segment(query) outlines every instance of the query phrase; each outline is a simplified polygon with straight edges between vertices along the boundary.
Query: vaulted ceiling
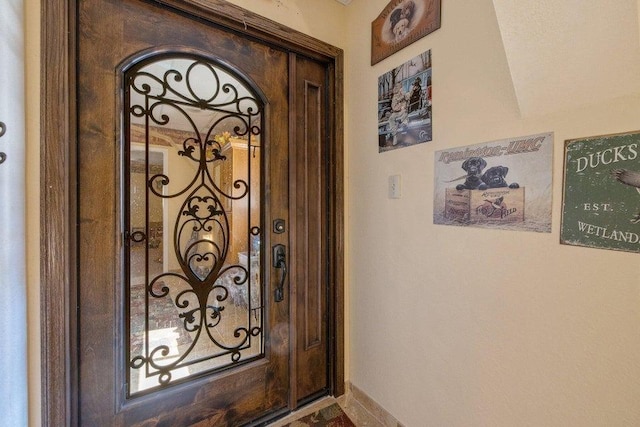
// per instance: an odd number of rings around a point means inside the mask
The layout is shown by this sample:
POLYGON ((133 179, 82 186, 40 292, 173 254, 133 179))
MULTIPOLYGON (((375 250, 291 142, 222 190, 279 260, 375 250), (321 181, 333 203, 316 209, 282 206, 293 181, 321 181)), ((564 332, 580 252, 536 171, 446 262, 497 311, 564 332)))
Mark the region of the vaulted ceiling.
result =
MULTIPOLYGON (((630 95, 640 95, 640 0, 492 0, 502 38, 515 92, 522 116, 540 115, 599 103, 630 95)), ((335 0, 348 6, 352 0, 335 0)))
POLYGON ((630 95, 640 94, 640 59, 639 0, 493 0, 494 6, 515 91, 522 116, 537 115, 555 111, 570 109, 630 95))

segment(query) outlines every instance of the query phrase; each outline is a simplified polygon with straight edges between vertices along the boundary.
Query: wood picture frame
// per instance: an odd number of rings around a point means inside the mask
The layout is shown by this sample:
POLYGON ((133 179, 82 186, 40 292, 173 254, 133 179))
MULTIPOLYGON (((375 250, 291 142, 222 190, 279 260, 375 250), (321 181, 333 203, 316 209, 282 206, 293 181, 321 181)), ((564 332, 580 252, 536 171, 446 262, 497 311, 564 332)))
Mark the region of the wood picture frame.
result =
POLYGON ((373 65, 441 27, 441 0, 392 0, 372 23, 371 65, 373 65))

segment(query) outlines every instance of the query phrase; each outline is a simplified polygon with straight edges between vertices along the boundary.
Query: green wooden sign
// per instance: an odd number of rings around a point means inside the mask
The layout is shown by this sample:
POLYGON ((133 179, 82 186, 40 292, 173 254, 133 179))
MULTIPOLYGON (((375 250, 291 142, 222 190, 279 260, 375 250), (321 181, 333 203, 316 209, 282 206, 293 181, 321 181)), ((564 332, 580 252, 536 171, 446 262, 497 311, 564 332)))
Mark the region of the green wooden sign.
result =
POLYGON ((566 244, 640 253, 640 132, 627 133, 570 140, 565 142, 565 167, 561 238, 561 243, 566 244))

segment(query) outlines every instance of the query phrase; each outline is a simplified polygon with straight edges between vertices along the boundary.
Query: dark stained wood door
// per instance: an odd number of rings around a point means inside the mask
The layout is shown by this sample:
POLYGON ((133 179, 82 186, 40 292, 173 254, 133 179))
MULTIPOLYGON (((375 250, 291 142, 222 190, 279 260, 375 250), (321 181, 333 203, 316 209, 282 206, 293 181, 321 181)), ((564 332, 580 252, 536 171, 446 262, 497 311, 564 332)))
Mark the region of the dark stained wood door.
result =
MULTIPOLYGON (((137 0, 80 0, 78 4, 78 188, 79 217, 78 222, 78 402, 79 424, 86 426, 238 426, 287 410, 290 406, 290 314, 288 297, 282 303, 275 302, 274 295, 281 273, 271 267, 271 247, 278 244, 289 246, 289 233, 273 233, 271 225, 276 218, 289 219, 289 54, 227 32, 154 3, 137 0), (147 392, 131 396, 126 373, 132 362, 127 356, 127 317, 131 309, 128 304, 125 254, 133 231, 124 229, 127 223, 121 214, 127 181, 126 160, 131 155, 123 152, 128 136, 124 135, 126 122, 121 113, 125 83, 122 70, 137 59, 173 52, 219 58, 232 69, 247 77, 265 99, 260 150, 263 156, 262 217, 263 334, 264 356, 218 371, 207 372, 190 380, 153 388, 147 392)), ((308 300, 317 305, 322 293, 315 283, 308 292, 308 300)), ((313 327, 307 344, 314 347, 319 333, 326 337, 326 331, 313 327)), ((317 324, 319 311, 310 310, 312 321, 317 324)), ((213 312, 213 318, 221 312, 218 306, 213 312)), ((322 230, 313 229, 313 239, 322 230)), ((218 156, 215 150, 206 155, 218 156)), ((309 262, 324 261, 322 257, 309 262)), ((319 389, 326 389, 326 381, 319 389)))
POLYGON ((292 60, 292 79, 293 95, 292 104, 296 106, 293 113, 294 135, 291 147, 291 206, 295 207, 292 216, 291 242, 293 295, 291 312, 295 319, 293 339, 295 350, 295 368, 293 375, 294 399, 299 405, 326 393, 329 387, 329 374, 328 355, 329 347, 328 324, 328 309, 329 281, 327 268, 328 262, 327 246, 321 243, 327 241, 328 225, 325 215, 328 205, 328 125, 327 121, 328 87, 329 83, 327 69, 321 63, 296 55, 292 60))

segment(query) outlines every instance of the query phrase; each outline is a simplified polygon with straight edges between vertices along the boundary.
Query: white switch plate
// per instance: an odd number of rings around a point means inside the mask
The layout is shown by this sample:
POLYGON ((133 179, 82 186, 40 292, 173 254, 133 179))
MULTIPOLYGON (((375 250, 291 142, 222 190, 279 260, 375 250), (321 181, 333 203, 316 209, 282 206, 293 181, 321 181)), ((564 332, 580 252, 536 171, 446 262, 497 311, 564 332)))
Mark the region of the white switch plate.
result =
POLYGON ((393 175, 389 176, 389 185, 388 192, 389 198, 396 199, 402 198, 401 197, 401 175, 397 174, 399 175, 393 175))

